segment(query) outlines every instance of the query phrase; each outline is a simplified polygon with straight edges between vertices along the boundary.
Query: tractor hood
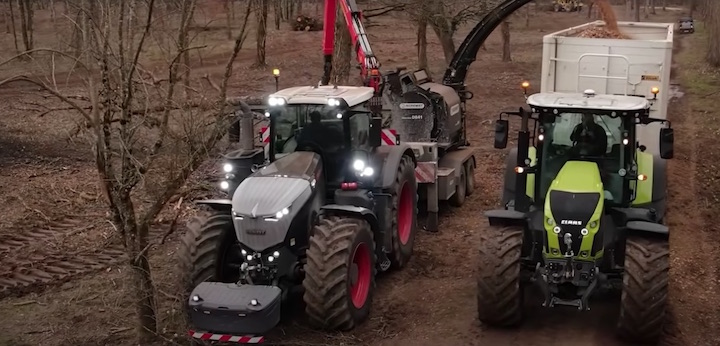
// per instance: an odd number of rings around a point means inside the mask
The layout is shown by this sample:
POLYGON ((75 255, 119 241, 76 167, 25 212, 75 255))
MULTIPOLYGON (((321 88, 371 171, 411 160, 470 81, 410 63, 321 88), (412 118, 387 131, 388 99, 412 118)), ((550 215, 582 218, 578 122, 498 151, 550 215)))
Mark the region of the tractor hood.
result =
POLYGON ((544 212, 546 217, 545 226, 548 236, 548 245, 551 255, 561 256, 568 250, 564 242, 565 233, 570 233, 572 237, 572 249, 576 257, 588 245, 592 245, 594 235, 599 229, 599 223, 604 205, 603 195, 604 191, 597 164, 593 162, 579 161, 567 161, 554 179, 548 191, 545 201, 544 212), (583 229, 587 230, 587 235, 582 235, 583 229))
POLYGON ((317 154, 305 152, 299 152, 290 154, 261 169, 242 181, 234 193, 232 200, 232 212, 237 237, 240 243, 252 250, 262 251, 283 242, 293 221, 307 201, 312 197, 315 184, 315 172, 321 169, 319 158, 317 154))

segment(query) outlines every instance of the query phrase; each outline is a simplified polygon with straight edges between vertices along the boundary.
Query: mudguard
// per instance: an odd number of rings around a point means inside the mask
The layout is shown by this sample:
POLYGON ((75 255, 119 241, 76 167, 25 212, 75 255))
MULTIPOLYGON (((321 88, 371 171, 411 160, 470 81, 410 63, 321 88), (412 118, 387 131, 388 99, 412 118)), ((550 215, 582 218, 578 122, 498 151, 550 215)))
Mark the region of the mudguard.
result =
POLYGON ((527 225, 527 215, 526 213, 513 210, 509 209, 497 209, 495 210, 486 211, 484 214, 488 219, 490 226, 501 225, 527 225))
POLYGON ((643 221, 631 221, 627 223, 626 227, 629 232, 635 232, 640 233, 660 235, 665 237, 669 237, 669 228, 664 225, 656 223, 643 221))
POLYGON ((214 210, 219 211, 225 211, 230 212, 232 209, 232 201, 229 199, 208 199, 210 200, 206 200, 196 201, 197 204, 206 205, 208 206, 214 210))
POLYGON ((417 160, 412 149, 409 145, 400 143, 400 145, 390 146, 381 146, 376 149, 374 157, 374 162, 382 167, 381 172, 375 183, 376 187, 384 189, 389 188, 395 183, 398 166, 403 155, 409 156, 412 160, 414 164, 417 164, 417 160), (382 162, 377 162, 382 159, 382 162))
MULTIPOLYGON (((350 215, 354 216, 358 216, 366 220, 370 225, 374 233, 378 233, 379 229, 379 223, 377 218, 373 211, 367 208, 349 205, 329 204, 321 207, 320 212, 321 216, 325 212, 332 212, 338 214, 350 215)), ((376 240, 383 239, 381 238, 376 238, 376 240)))
POLYGON ((384 243, 385 239, 384 238, 385 234, 379 224, 377 216, 375 215, 373 211, 367 208, 349 205, 329 204, 321 207, 320 212, 321 215, 328 211, 336 214, 360 217, 367 221, 370 225, 373 235, 375 243, 380 245, 376 246, 376 253, 379 259, 383 252, 384 246, 379 246, 384 243))

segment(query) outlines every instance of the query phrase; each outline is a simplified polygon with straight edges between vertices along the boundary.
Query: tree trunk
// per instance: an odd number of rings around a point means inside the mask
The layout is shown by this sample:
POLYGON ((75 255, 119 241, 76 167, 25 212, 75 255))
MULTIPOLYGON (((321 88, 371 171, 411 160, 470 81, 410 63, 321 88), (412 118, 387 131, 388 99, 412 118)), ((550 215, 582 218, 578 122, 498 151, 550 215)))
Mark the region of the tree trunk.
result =
POLYGON ((267 28, 268 6, 268 0, 254 0, 256 6, 255 10, 257 27, 256 32, 256 56, 255 67, 262 67, 266 66, 266 46, 267 28))
POLYGON ((24 47, 24 50, 27 51, 33 49, 32 34, 32 11, 31 7, 26 0, 18 0, 19 10, 20 8, 21 24, 21 30, 24 47))
POLYGON ((650 2, 650 12, 652 15, 656 15, 657 14, 656 9, 656 0, 649 0, 650 2))
POLYGON ((225 0, 223 4, 224 10, 226 14, 226 35, 228 40, 229 40, 233 38, 232 31, 232 25, 231 27, 232 19, 232 14, 230 10, 231 5, 232 7, 231 1, 233 0, 225 0))
MULTIPOLYGON (((347 84, 352 64, 352 44, 350 34, 346 25, 345 24, 345 20, 341 9, 338 5, 335 26, 335 31, 332 73, 331 80, 336 85, 347 84)), ((324 25, 328 25, 326 22, 324 25)))
POLYGON ((634 20, 635 22, 639 22, 641 21, 640 12, 640 5, 639 0, 633 0, 634 10, 634 20))
POLYGON ((417 43, 418 65, 418 69, 428 69, 427 44, 427 19, 424 15, 418 20, 417 35, 417 43))
POLYGON ((662 10, 665 11, 667 11, 667 8, 668 0, 663 0, 662 6, 662 10))
MULTIPOLYGON (((303 10, 303 0, 296 0, 296 14, 302 14, 303 10)), ((296 16, 291 16, 291 18, 294 17, 296 16)))
POLYGON ((528 5, 525 5, 526 10, 525 13, 525 28, 529 28, 530 24, 530 4, 526 4, 528 5))
POLYGON ((718 39, 720 36, 720 1, 715 0, 706 2, 706 15, 707 19, 705 24, 708 32, 708 43, 707 60, 709 64, 715 67, 720 67, 720 39, 718 39))
POLYGON ((12 29, 13 38, 14 40, 15 49, 19 54, 19 48, 15 22, 13 6, 12 5, 12 0, 10 0, 9 2, 8 0, 8 5, 10 14, 10 18, 12 29))
POLYGON ((441 20, 433 21, 430 23, 440 42, 442 47, 445 59, 447 64, 451 63, 455 53, 455 45, 453 39, 453 33, 448 22, 444 19, 439 19, 441 20))
POLYGON ((503 47, 502 58, 502 62, 510 62, 511 60, 510 34, 510 24, 507 20, 503 21, 501 26, 502 42, 503 47))
POLYGON ((587 14, 587 18, 590 19, 592 16, 593 7, 595 3, 593 2, 595 1, 591 1, 588 6, 587 14))
POLYGON ((276 30, 280 30, 280 24, 282 19, 283 13, 281 4, 281 0, 273 0, 274 20, 275 28, 276 30))

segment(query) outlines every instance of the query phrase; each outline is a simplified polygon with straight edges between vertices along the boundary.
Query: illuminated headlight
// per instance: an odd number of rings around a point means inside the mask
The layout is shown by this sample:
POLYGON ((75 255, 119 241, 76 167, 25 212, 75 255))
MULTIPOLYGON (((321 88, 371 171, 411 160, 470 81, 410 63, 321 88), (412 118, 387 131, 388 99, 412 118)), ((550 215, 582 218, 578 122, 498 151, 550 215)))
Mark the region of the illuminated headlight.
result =
POLYGON ((340 101, 337 99, 331 98, 327 100, 327 104, 330 106, 338 106, 340 105, 340 101))
POLYGON ((353 168, 357 171, 362 172, 365 168, 366 166, 364 161, 360 160, 355 160, 353 164, 353 168))
POLYGON ((246 257, 247 261, 252 261, 253 257, 252 255, 247 255, 246 257))
POLYGON ((268 104, 271 106, 281 106, 285 104, 286 103, 285 99, 284 99, 280 97, 270 97, 268 100, 268 104))
POLYGON ((274 218, 269 218, 265 220, 273 221, 277 221, 283 217, 284 216, 289 214, 289 207, 286 207, 279 211, 275 214, 274 218))
POLYGON ((538 140, 541 141, 545 140, 544 139, 544 134, 539 134, 538 136, 538 140))
POLYGON ((201 299, 200 298, 198 295, 193 295, 192 297, 192 301, 197 302, 201 299))
POLYGON ((275 260, 274 256, 268 256, 268 262, 273 262, 275 260))
POLYGON ((264 113, 265 117, 269 117, 268 118, 272 115, 268 112, 266 112, 264 113))
POLYGON ((364 176, 372 176, 374 173, 374 169, 371 167, 365 167, 362 172, 361 175, 364 176))
POLYGON ((229 163, 225 163, 223 167, 224 172, 229 173, 233 171, 233 166, 229 163))
POLYGON ((243 249, 242 248, 241 253, 243 256, 247 255, 247 251, 243 249))
POLYGON ((228 190, 229 188, 229 183, 227 181, 224 181, 220 182, 220 188, 223 190, 228 190))
POLYGON ((273 254, 274 257, 277 258, 281 255, 280 254, 278 251, 274 251, 273 254))
POLYGON ((623 145, 628 145, 629 141, 627 138, 624 138, 622 141, 623 145))

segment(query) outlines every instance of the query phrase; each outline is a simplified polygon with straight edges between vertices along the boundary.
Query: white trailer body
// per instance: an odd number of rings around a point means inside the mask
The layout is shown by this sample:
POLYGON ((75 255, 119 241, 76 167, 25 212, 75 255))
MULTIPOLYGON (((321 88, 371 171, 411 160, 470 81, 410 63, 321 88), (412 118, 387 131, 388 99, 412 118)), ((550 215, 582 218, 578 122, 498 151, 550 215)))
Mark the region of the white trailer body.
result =
MULTIPOLYGON (((619 31, 630 39, 613 39, 576 37, 584 30, 595 27, 605 27, 605 21, 596 21, 546 35, 543 39, 543 48, 541 92, 582 92, 587 89, 593 89, 597 94, 632 95, 654 99, 650 89, 657 86, 661 91, 652 103, 650 116, 654 118, 666 119, 668 102, 670 98, 670 76, 673 47, 673 35, 674 23, 652 23, 618 22, 619 31)), ((659 154, 659 129, 664 125, 657 123, 641 126, 638 130, 638 140, 650 152, 659 154)))

